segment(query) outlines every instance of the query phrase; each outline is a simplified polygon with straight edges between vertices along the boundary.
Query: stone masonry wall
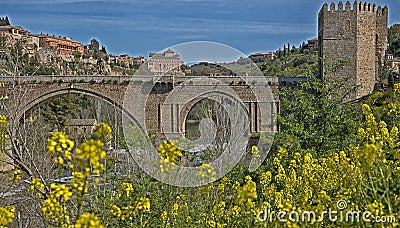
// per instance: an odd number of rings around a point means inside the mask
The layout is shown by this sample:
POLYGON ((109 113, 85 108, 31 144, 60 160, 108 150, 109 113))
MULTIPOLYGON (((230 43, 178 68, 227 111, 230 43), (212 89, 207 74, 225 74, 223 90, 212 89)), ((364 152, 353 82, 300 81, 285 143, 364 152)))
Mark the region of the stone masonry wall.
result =
POLYGON ((376 53, 376 10, 372 10, 371 4, 364 3, 360 3, 356 11, 357 17, 357 34, 356 38, 357 44, 357 68, 356 75, 357 85, 360 86, 357 92, 356 97, 361 97, 369 94, 374 88, 375 82, 378 75, 376 75, 376 63, 375 59, 376 53))

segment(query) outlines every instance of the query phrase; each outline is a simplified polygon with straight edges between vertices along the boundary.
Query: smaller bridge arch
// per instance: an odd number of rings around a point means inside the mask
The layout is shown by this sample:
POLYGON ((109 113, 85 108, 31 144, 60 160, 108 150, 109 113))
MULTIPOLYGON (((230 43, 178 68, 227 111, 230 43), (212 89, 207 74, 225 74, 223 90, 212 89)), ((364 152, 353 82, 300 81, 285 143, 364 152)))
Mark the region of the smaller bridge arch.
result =
POLYGON ((186 127, 185 125, 187 121, 188 116, 191 110, 198 104, 202 101, 209 99, 214 100, 209 97, 218 96, 225 97, 231 100, 235 100, 239 102, 239 106, 244 110, 247 115, 248 119, 250 120, 249 110, 247 108, 243 102, 230 94, 217 91, 215 92, 211 91, 203 94, 193 99, 189 102, 184 105, 180 111, 179 120, 179 125, 182 132, 184 135, 186 132, 186 127))

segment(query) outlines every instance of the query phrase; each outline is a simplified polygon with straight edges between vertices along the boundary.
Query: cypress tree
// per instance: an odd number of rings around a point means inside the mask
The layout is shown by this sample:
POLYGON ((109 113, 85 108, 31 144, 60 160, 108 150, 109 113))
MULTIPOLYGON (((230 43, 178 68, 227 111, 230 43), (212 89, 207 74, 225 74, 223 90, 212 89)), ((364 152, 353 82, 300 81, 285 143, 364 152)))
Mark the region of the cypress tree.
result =
POLYGON ((286 45, 284 43, 284 48, 283 46, 284 52, 284 58, 287 54, 286 45))

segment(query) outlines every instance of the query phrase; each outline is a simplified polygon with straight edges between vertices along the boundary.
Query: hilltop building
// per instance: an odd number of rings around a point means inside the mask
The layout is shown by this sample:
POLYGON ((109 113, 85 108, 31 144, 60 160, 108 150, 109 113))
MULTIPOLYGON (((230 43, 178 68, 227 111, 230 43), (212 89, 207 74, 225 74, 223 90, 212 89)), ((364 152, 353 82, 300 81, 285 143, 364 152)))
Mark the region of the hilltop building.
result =
POLYGON ((315 38, 307 40, 307 47, 310 48, 318 48, 318 37, 315 38))
POLYGON ((347 99, 355 99, 367 95, 373 90, 376 83, 380 80, 382 72, 387 44, 388 10, 387 5, 383 8, 375 6, 375 4, 354 2, 353 8, 348 0, 345 5, 340 1, 337 6, 333 2, 329 8, 327 3, 324 4, 318 15, 318 41, 320 62, 319 65, 319 76, 325 78, 338 79, 342 79, 346 78, 349 86, 360 86, 355 94, 351 94, 347 99))
POLYGON ((55 49, 59 55, 72 55, 76 52, 80 52, 82 56, 84 53, 83 45, 77 41, 72 40, 70 37, 63 37, 59 36, 57 37, 54 35, 51 36, 47 34, 38 34, 40 35, 36 35, 39 39, 39 46, 42 47, 55 49))
POLYGON ((276 58, 276 54, 273 52, 256 52, 258 53, 254 53, 249 56, 251 58, 264 58, 272 60, 276 58))
POLYGON ((181 73, 181 69, 179 68, 185 63, 181 60, 180 56, 170 49, 169 49, 162 53, 150 53, 149 57, 150 57, 148 61, 144 64, 146 69, 145 70, 155 74, 164 75, 181 73))

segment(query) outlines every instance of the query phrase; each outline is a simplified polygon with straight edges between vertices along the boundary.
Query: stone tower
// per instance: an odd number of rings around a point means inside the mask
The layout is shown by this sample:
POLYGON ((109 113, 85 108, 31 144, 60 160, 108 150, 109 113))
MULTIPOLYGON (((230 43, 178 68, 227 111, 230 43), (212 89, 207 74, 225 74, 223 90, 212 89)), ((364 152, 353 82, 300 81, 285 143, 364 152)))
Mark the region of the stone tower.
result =
POLYGON ((355 93, 348 95, 348 99, 355 99, 369 94, 374 88, 375 84, 380 78, 387 46, 388 14, 388 10, 387 6, 382 8, 370 3, 354 2, 353 8, 348 0, 345 5, 340 1, 337 6, 332 2, 329 8, 327 3, 324 4, 318 15, 318 31, 319 53, 320 60, 319 65, 319 76, 324 78, 341 79, 346 78, 349 86, 353 86, 357 85, 358 89, 355 93))

